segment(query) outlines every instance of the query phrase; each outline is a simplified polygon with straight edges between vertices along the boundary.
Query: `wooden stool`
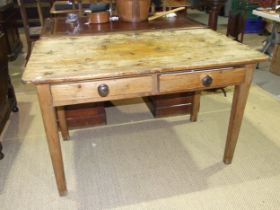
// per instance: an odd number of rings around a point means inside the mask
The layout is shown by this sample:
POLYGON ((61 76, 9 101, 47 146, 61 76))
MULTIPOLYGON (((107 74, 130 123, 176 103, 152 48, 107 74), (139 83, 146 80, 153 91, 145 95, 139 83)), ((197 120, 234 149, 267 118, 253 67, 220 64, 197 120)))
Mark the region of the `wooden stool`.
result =
POLYGON ((190 114, 191 120, 192 121, 196 121, 197 119, 197 113, 198 115, 200 100, 199 102, 200 97, 200 93, 191 92, 187 92, 185 93, 169 94, 165 95, 153 96, 149 97, 145 97, 144 100, 155 118, 165 117, 190 114))
POLYGON ((104 103, 100 102, 102 103, 95 103, 83 104, 67 106, 57 107, 56 110, 57 120, 58 126, 61 132, 61 134, 64 140, 68 140, 70 139, 69 130, 70 129, 80 128, 93 126, 106 124, 106 116, 105 112, 104 103))
POLYGON ((104 103, 89 103, 91 104, 86 104, 67 106, 65 108, 65 112, 67 124, 69 128, 70 129, 86 127, 101 125, 107 124, 106 123, 106 115, 104 105, 105 107, 104 103))

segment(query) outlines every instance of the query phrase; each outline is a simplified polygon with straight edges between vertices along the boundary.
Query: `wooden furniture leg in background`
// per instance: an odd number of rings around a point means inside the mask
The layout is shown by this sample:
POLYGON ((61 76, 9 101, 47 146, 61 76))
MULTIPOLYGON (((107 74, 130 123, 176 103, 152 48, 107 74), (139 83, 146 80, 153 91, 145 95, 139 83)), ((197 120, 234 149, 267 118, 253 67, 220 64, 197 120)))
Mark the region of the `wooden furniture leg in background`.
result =
POLYGON ((194 93, 193 100, 192 109, 191 111, 190 120, 193 122, 197 121, 198 111, 199 113, 200 101, 200 95, 201 91, 197 91, 194 93))
POLYGON ((2 152, 2 145, 0 141, 0 160, 4 158, 4 154, 2 152))
POLYGON ((272 59, 271 63, 270 72, 280 76, 280 43, 276 45, 275 44, 275 48, 274 50, 272 59))
POLYGON ((208 25, 211 29, 216 31, 217 29, 218 18, 221 8, 225 5, 226 1, 227 0, 202 0, 202 3, 210 8, 208 21, 208 25))
POLYGON ((50 86, 47 84, 43 84, 41 85, 37 85, 37 92, 42 116, 46 134, 47 138, 48 145, 51 158, 55 176, 58 190, 60 195, 62 195, 66 194, 67 190, 64 170, 63 163, 61 148, 59 140, 58 129, 56 120, 55 109, 53 106, 52 100, 52 96, 50 90, 50 86))
POLYGON ((70 139, 69 132, 67 124, 65 112, 64 107, 57 107, 57 111, 58 123, 63 139, 64 140, 68 140, 70 139))
POLYGON ((232 102, 231 114, 229 124, 226 143, 225 148, 224 154, 224 158, 223 160, 225 164, 229 164, 231 163, 238 138, 241 126, 243 116, 248 96, 253 74, 253 70, 255 69, 255 65, 249 65, 247 66, 246 67, 246 75, 245 80, 242 84, 238 85, 235 86, 234 94, 232 102))

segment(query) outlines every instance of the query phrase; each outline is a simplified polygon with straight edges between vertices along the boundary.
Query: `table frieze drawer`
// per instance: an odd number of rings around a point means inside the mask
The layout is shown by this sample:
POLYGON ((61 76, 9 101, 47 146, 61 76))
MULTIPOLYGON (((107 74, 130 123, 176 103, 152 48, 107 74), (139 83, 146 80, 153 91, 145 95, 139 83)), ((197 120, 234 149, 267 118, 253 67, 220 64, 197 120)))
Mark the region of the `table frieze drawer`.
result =
POLYGON ((107 80, 93 81, 89 81, 61 84, 56 84, 51 86, 51 90, 53 98, 53 105, 57 106, 90 102, 95 102, 102 101, 113 100, 131 97, 135 97, 147 95, 151 94, 153 88, 153 83, 152 76, 144 76, 142 77, 124 78, 107 80))
POLYGON ((170 92, 194 90, 204 89, 208 89, 212 88, 238 84, 243 82, 245 78, 245 68, 236 68, 234 69, 218 69, 208 70, 194 71, 190 71, 175 73, 168 73, 159 75, 159 90, 161 93, 170 92))

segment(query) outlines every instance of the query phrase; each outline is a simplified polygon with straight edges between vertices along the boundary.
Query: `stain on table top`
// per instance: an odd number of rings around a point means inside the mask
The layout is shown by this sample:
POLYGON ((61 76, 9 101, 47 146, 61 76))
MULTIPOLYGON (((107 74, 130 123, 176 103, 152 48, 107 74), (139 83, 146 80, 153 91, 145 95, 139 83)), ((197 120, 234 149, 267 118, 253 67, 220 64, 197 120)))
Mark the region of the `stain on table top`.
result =
POLYGON ((35 43, 30 59, 23 75, 23 81, 30 83, 45 83, 82 80, 116 77, 130 76, 134 76, 159 72, 164 72, 210 68, 234 65, 240 65, 259 62, 268 59, 265 55, 252 49, 245 45, 232 40, 223 35, 209 29, 197 29, 193 30, 185 29, 170 29, 166 30, 161 30, 145 32, 125 32, 91 36, 45 37, 35 43))

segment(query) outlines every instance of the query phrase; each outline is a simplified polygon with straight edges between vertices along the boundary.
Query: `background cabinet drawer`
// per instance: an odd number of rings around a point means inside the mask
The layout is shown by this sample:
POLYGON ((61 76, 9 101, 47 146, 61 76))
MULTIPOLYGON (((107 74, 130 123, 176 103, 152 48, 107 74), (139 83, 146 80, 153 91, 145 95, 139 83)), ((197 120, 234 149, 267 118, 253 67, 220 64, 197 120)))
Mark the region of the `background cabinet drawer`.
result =
POLYGON ((51 90, 53 97, 53 102, 55 106, 63 105, 79 103, 94 102, 112 100, 126 98, 131 97, 135 97, 147 95, 152 92, 153 81, 151 76, 145 76, 143 77, 128 78, 109 80, 93 81, 62 84, 52 85, 51 90))
POLYGON ((237 84, 243 82, 245 78, 245 72, 244 68, 238 68, 234 69, 217 69, 213 70, 195 71, 161 74, 159 77, 159 89, 161 93, 176 91, 187 91, 199 89, 207 89, 224 86, 237 84))

